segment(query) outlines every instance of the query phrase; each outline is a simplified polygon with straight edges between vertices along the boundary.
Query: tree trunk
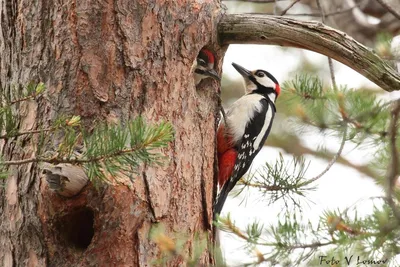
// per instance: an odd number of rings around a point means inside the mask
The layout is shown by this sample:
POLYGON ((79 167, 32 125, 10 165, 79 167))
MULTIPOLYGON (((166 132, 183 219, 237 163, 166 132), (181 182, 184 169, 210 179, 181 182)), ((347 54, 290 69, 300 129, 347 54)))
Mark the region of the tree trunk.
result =
MULTIPOLYGON (((195 235, 210 232, 211 212, 214 184, 214 142, 217 107, 215 95, 216 87, 210 80, 196 90, 192 80, 191 67, 200 49, 206 45, 220 53, 216 43, 216 24, 219 18, 220 9, 218 0, 194 1, 91 0, 87 1, 1 0, 0 11, 0 86, 5 93, 14 94, 31 81, 44 82, 47 88, 45 95, 37 100, 24 102, 17 106, 20 117, 19 129, 23 131, 44 128, 62 114, 80 115, 86 125, 93 126, 99 121, 125 121, 141 114, 147 122, 169 121, 174 125, 175 139, 164 152, 168 159, 163 167, 143 167, 130 186, 123 184, 101 186, 98 190, 89 184, 77 197, 66 199, 50 191, 37 164, 9 168, 9 176, 0 187, 0 266, 148 266, 162 257, 161 249, 149 239, 149 230, 158 222, 165 226, 167 235, 174 237, 176 232, 188 236, 181 255, 169 261, 170 266, 183 265, 184 259, 193 255, 193 239, 195 235)), ((0 142, 0 147, 5 160, 33 157, 37 145, 35 137, 21 137, 0 142)), ((207 248, 201 255, 200 264, 208 265, 212 259, 207 248)))

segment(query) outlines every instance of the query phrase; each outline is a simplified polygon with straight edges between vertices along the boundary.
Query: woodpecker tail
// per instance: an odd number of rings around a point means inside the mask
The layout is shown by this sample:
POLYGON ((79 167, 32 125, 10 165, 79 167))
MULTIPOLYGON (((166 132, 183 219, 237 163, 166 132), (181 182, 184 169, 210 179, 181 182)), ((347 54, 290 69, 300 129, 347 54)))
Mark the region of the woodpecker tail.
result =
POLYGON ((221 213, 222 209, 230 191, 231 191, 232 187, 231 189, 230 183, 231 182, 227 181, 222 188, 216 199, 216 201, 213 208, 213 220, 216 220, 218 214, 219 215, 221 213))

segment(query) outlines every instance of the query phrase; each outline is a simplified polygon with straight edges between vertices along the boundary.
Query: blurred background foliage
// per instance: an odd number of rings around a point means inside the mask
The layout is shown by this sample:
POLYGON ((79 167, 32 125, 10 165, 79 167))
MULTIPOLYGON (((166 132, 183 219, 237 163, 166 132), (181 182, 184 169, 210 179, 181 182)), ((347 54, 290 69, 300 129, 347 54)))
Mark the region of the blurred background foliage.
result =
MULTIPOLYGON (((399 234, 400 221, 397 216, 399 205, 398 158, 392 157, 400 148, 398 136, 396 112, 399 107, 399 94, 386 92, 370 82, 352 76, 352 71, 336 62, 331 67, 326 57, 323 61, 309 55, 314 53, 298 49, 282 47, 273 47, 277 53, 289 55, 292 62, 267 61, 264 68, 276 76, 281 75, 278 80, 283 90, 276 103, 278 112, 270 135, 265 145, 277 149, 282 153, 280 159, 263 158, 263 167, 250 171, 240 182, 233 192, 237 195, 246 192, 245 199, 257 190, 269 204, 283 198, 286 206, 274 225, 266 225, 260 221, 249 222, 245 229, 236 226, 230 214, 220 219, 218 226, 224 231, 232 234, 243 241, 252 260, 246 259, 228 266, 262 265, 267 266, 329 266, 319 256, 341 259, 335 266, 347 266, 344 257, 354 255, 353 264, 359 259, 382 260, 379 266, 399 266, 395 256, 400 252, 399 234), (335 162, 351 168, 374 181, 382 190, 382 196, 363 200, 369 203, 368 215, 360 216, 360 203, 349 203, 347 208, 339 210, 329 210, 321 214, 318 221, 311 220, 309 214, 302 213, 302 205, 307 205, 307 190, 319 190, 313 183, 326 173, 335 162), (316 157, 329 163, 325 170, 313 178, 306 171, 313 166, 316 157), (325 136, 331 143, 327 144, 312 140, 316 135, 325 136), (370 155, 362 160, 353 160, 352 155, 360 156, 357 150, 370 155), (341 152, 346 144, 352 151, 344 156, 341 152), (345 77, 344 81, 336 82, 338 74, 345 77), (282 68, 286 63, 287 68, 282 75, 282 68)), ((259 13, 273 15, 282 15, 298 19, 323 21, 328 25, 345 32, 374 51, 398 70, 400 56, 399 41, 400 19, 395 12, 400 10, 400 2, 388 0, 383 4, 375 0, 302 0, 298 1, 268 0, 236 1, 224 0, 228 13, 259 13)), ((228 69, 231 62, 239 58, 243 59, 246 55, 232 55, 231 49, 245 53, 246 49, 236 49, 231 46, 224 58, 224 72, 221 87, 222 106, 227 107, 245 93, 240 76, 233 77, 228 69)), ((361 185, 353 190, 363 190, 361 185)), ((246 67, 244 59, 240 64, 246 67)), ((265 46, 265 50, 273 48, 265 46)), ((340 199, 346 197, 339 194, 340 199)))

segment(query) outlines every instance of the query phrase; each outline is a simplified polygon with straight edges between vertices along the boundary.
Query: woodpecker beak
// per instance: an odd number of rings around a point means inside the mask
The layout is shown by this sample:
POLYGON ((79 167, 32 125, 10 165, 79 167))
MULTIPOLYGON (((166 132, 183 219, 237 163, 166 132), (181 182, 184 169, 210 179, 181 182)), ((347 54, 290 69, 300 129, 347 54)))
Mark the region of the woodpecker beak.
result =
POLYGON ((248 70, 241 66, 235 63, 232 63, 233 67, 246 79, 247 79, 252 76, 252 73, 248 70))
POLYGON ((209 70, 206 70, 204 73, 204 75, 208 76, 215 79, 215 80, 220 81, 221 79, 217 72, 213 69, 209 70))

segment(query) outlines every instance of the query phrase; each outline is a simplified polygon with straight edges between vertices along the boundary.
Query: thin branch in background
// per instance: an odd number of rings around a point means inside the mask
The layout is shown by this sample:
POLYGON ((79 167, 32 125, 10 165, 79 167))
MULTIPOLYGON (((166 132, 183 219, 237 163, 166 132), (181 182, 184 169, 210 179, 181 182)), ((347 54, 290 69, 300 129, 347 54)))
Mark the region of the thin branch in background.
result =
POLYGON ((250 182, 249 180, 242 179, 237 183, 239 184, 250 187, 258 188, 263 189, 267 191, 277 191, 286 190, 290 190, 295 188, 295 186, 285 187, 280 186, 272 185, 271 186, 260 183, 255 182, 255 183, 250 182))
POLYGON ((391 159, 390 165, 386 177, 387 189, 386 195, 388 204, 391 208, 395 217, 400 223, 400 211, 394 202, 393 197, 393 193, 396 180, 399 175, 399 157, 396 145, 397 137, 397 124, 399 119, 400 107, 400 100, 398 100, 393 104, 392 115, 392 119, 390 123, 389 130, 389 140, 391 159))
POLYGON ((329 170, 337 160, 340 156, 343 150, 345 144, 347 133, 348 126, 346 122, 345 127, 345 128, 344 128, 342 141, 340 145, 340 147, 338 151, 335 155, 333 159, 331 160, 327 166, 320 174, 313 178, 308 181, 308 183, 311 183, 321 178, 324 174, 328 172, 329 170))
POLYGON ((328 61, 330 72, 331 79, 333 88, 336 92, 338 87, 337 88, 336 80, 334 72, 333 61, 330 57, 328 57, 328 61))
MULTIPOLYGON (((328 61, 330 72, 331 79, 332 83, 332 85, 335 91, 337 90, 336 78, 335 77, 333 63, 332 59, 329 57, 328 56, 328 61)), ((325 24, 325 13, 321 5, 320 0, 316 0, 317 5, 319 10, 320 10, 322 23, 325 24)))
POLYGON ((13 105, 17 103, 22 102, 27 100, 32 99, 38 96, 36 95, 38 94, 33 94, 22 98, 16 99, 10 102, 10 105, 13 105))
MULTIPOLYGON (((242 2, 257 3, 266 4, 279 2, 288 1, 290 0, 224 0, 221 2, 242 2)), ((355 5, 349 8, 332 12, 324 14, 326 18, 327 17, 345 13, 349 12, 356 8, 360 7, 360 3, 355 5)), ((291 16, 304 16, 317 17, 321 17, 321 13, 303 13, 287 14, 287 13, 284 15, 291 16)), ((264 13, 262 14, 269 15, 279 15, 276 11, 276 5, 274 5, 274 13, 264 13)))
POLYGON ((301 0, 294 0, 287 8, 282 11, 280 15, 283 16, 287 13, 288 10, 292 8, 295 4, 299 2, 301 0))
POLYGON ((242 2, 259 3, 273 3, 277 2, 290 1, 288 0, 223 0, 223 2, 242 2))
MULTIPOLYGON (((287 12, 286 16, 302 16, 317 17, 321 17, 321 13, 293 13, 295 14, 290 13, 288 14, 287 12)), ((356 7, 352 7, 350 8, 341 10, 333 12, 327 13, 325 14, 325 18, 327 17, 336 15, 346 13, 351 11, 356 7)), ((272 13, 271 15, 273 15, 272 13)))
POLYGON ((387 3, 386 0, 377 0, 385 9, 398 19, 400 20, 400 13, 387 3))
POLYGON ((273 14, 271 14, 276 16, 279 15, 278 12, 278 7, 277 2, 279 1, 274 1, 273 10, 273 14))
POLYGON ((3 139, 17 137, 24 135, 35 134, 49 132, 53 131, 57 128, 54 127, 53 128, 49 128, 45 129, 35 130, 19 132, 12 134, 8 134, 0 135, 0 139, 3 139))

